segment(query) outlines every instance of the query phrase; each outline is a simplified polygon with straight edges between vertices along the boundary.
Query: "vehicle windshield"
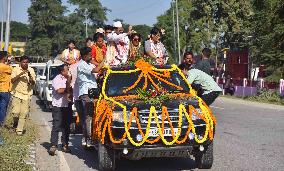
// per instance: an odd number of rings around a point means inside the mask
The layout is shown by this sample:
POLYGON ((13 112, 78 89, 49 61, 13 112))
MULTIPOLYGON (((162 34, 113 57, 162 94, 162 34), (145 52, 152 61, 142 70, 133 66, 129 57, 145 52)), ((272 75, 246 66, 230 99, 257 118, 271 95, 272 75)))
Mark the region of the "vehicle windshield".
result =
MULTIPOLYGON (((126 93, 122 91, 133 85, 137 80, 141 72, 134 72, 136 73, 126 74, 110 74, 108 78, 105 91, 108 96, 119 96, 133 94, 137 94, 136 92, 137 88, 142 88, 144 85, 145 78, 143 76, 142 78, 136 87, 126 93)), ((189 88, 187 84, 183 79, 181 75, 176 71, 172 71, 170 77, 164 79, 174 84, 183 88, 183 90, 178 90, 178 89, 163 82, 154 77, 151 77, 155 83, 166 90, 170 93, 189 92, 189 88)), ((151 89, 154 87, 150 82, 148 79, 148 85, 147 89, 151 89)))
POLYGON ((52 66, 50 67, 49 76, 49 80, 53 80, 59 73, 59 66, 52 66))
POLYGON ((38 69, 37 71, 37 75, 42 75, 44 70, 45 69, 38 69))

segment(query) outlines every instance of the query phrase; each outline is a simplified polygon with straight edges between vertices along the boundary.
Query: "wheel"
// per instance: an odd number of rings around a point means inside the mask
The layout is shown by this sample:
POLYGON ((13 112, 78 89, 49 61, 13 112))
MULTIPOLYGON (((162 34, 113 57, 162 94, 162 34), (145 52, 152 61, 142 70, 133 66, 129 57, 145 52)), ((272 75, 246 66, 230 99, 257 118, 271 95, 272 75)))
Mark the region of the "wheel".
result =
POLYGON ((100 143, 102 142, 99 142, 98 147, 98 154, 99 166, 99 170, 102 171, 111 171, 115 169, 115 158, 114 151, 106 146, 102 144, 100 143))
POLYGON ((213 142, 211 143, 206 147, 205 148, 203 152, 200 152, 200 151, 195 154, 195 162, 198 168, 201 169, 210 169, 212 167, 213 163, 213 142))

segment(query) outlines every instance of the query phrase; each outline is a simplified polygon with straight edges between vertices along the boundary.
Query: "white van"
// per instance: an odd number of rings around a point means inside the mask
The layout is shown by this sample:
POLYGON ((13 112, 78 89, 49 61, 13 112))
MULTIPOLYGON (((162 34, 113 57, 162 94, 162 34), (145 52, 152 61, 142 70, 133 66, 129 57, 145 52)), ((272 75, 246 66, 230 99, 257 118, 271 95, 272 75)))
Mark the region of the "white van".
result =
POLYGON ((52 107, 52 81, 59 73, 59 69, 58 67, 63 64, 64 64, 63 62, 57 59, 53 59, 55 60, 49 60, 46 64, 46 66, 43 72, 43 74, 44 75, 40 76, 39 87, 39 97, 43 102, 44 106, 47 111, 50 111, 52 107))
POLYGON ((43 80, 40 80, 40 77, 43 76, 43 72, 46 66, 46 63, 32 63, 28 65, 33 68, 35 72, 36 76, 36 83, 33 90, 34 90, 34 94, 38 94, 39 92, 40 86, 40 82, 43 80))

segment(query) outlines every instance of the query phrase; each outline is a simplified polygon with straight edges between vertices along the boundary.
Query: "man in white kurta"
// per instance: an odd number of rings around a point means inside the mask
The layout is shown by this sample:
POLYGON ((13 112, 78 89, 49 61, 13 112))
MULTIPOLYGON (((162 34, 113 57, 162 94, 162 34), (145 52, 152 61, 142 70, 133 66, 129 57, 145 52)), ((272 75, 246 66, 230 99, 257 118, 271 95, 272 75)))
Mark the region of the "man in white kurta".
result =
POLYGON ((114 27, 114 31, 113 31, 107 35, 107 43, 110 44, 114 44, 114 48, 115 47, 111 53, 108 49, 106 60, 110 66, 115 66, 126 63, 127 59, 128 59, 129 45, 129 40, 128 35, 132 33, 132 29, 130 29, 128 33, 123 33, 124 30, 120 21, 116 21, 118 22, 114 22, 113 27, 114 27))

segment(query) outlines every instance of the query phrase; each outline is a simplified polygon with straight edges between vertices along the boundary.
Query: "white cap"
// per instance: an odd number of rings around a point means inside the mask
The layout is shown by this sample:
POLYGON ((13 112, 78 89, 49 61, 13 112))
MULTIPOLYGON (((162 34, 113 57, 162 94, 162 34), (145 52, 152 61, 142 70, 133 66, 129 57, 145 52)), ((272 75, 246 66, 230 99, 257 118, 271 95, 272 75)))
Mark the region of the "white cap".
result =
POLYGON ((113 27, 117 27, 116 28, 122 27, 122 23, 119 21, 117 21, 113 23, 113 27))
POLYGON ((96 28, 96 33, 104 33, 104 29, 102 28, 98 28, 97 30, 96 28))

